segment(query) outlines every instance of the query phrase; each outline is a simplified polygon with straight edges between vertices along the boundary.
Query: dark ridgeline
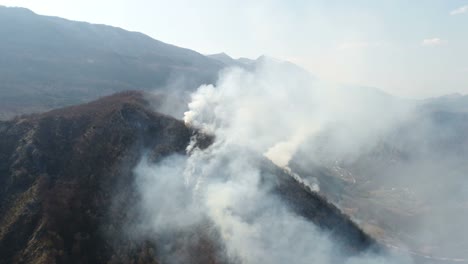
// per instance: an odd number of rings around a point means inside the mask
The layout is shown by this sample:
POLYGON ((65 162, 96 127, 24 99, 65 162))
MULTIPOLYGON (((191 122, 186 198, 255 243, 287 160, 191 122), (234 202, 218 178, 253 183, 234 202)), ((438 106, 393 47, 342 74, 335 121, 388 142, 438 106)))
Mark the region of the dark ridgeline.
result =
POLYGON ((0 263, 94 263, 106 263, 114 259, 128 263, 132 260, 149 260, 143 263, 154 263, 154 247, 150 243, 134 246, 132 241, 118 241, 121 226, 136 198, 136 194, 132 188, 132 169, 138 160, 143 149, 148 149, 155 158, 176 152, 183 152, 191 134, 180 121, 150 111, 141 94, 137 92, 124 92, 92 103, 56 110, 46 113, 17 118, 11 121, 0 123, 0 202, 0 263), (115 198, 117 194, 122 198, 115 202, 115 198))
MULTIPOLYGON (((183 153, 193 132, 179 120, 153 112, 141 92, 124 92, 86 104, 60 109, 45 113, 19 117, 13 120, 0 123, 0 263, 158 263, 158 245, 152 240, 133 240, 124 230, 126 223, 136 220, 138 216, 131 213, 138 198, 133 182, 132 170, 145 150, 155 160, 174 153, 183 153)), ((272 164, 265 161, 264 168, 266 175, 273 178, 276 185, 273 190, 299 214, 332 233, 342 243, 349 254, 361 252, 372 246, 374 242, 336 208, 314 193, 309 192, 272 164)), ((220 247, 202 230, 194 230, 187 236, 193 238, 189 246, 176 241, 173 245, 182 245, 174 251, 190 255, 194 263, 225 263, 219 255, 220 247)))

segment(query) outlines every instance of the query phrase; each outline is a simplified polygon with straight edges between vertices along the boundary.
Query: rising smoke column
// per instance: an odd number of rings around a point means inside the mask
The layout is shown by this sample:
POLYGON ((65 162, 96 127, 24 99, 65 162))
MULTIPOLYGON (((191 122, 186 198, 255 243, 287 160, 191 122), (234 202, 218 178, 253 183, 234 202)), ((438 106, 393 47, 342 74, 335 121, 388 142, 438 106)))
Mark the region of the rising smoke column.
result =
MULTIPOLYGON (((260 158, 262 154, 280 166, 285 166, 303 140, 313 137, 330 119, 330 112, 324 112, 322 90, 314 86, 311 80, 296 72, 289 72, 275 63, 265 63, 252 73, 239 69, 230 69, 222 74, 216 86, 210 85, 201 86, 193 95, 184 119, 186 124, 214 136, 214 141, 207 149, 198 149, 195 139, 188 147, 189 157, 172 157, 154 166, 143 162, 135 169, 142 182, 143 203, 151 215, 150 224, 156 231, 169 228, 178 229, 195 225, 201 219, 208 219, 219 232, 219 242, 223 244, 229 259, 242 263, 333 263, 339 255, 330 238, 311 223, 293 213, 280 201, 269 193, 271 185, 261 181, 260 158), (168 201, 169 206, 162 206, 156 201, 167 195, 175 200, 168 201), (173 196, 173 192, 185 192, 182 196, 173 196), (155 192, 151 186, 162 185, 155 192), (172 228, 170 219, 176 219, 172 228)), ((389 259, 373 257, 350 259, 350 263, 391 263, 389 259)))

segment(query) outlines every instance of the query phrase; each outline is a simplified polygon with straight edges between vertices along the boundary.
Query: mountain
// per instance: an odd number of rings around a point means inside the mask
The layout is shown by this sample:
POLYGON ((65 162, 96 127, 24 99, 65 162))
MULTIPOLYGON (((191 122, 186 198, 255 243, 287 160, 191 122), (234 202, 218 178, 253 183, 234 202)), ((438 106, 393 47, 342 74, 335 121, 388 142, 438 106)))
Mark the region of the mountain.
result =
MULTIPOLYGON (((204 56, 196 52, 160 42, 142 34, 112 27, 37 15, 27 9, 0 7, 0 119, 11 119, 0 123, 0 263, 167 263, 167 256, 188 256, 193 263, 228 263, 223 246, 218 243, 218 233, 209 221, 204 221, 193 229, 172 233, 162 238, 153 234, 133 234, 135 223, 139 222, 142 213, 137 210, 140 199, 133 170, 142 157, 150 157, 150 163, 155 164, 174 154, 186 156, 186 148, 194 135, 203 139, 200 148, 208 147, 212 138, 186 126, 172 116, 182 116, 187 107, 187 96, 202 83, 215 83, 220 69, 234 66, 250 71, 273 69, 276 74, 286 76, 291 86, 297 81, 310 83, 316 80, 310 73, 294 64, 263 56, 253 60, 243 58, 234 59, 223 53, 204 56), (119 93, 88 103, 77 105, 115 92, 119 93), (46 112, 26 115, 12 116, 33 112, 46 112), (143 91, 158 90, 151 94, 143 91), (139 91, 121 92, 130 89, 139 91)), ((340 250, 350 256, 369 250, 399 249, 423 263, 429 260, 435 263, 455 262, 467 259, 468 234, 463 227, 468 220, 468 187, 466 180, 468 145, 468 130, 467 97, 458 94, 418 101, 399 99, 373 88, 341 86, 350 114, 333 121, 337 134, 324 134, 312 139, 316 152, 311 152, 306 141, 289 165, 290 171, 281 169, 262 157, 250 161, 261 164, 261 176, 278 200, 287 205, 294 214, 313 223, 337 242, 340 250), (352 138, 377 143, 362 149, 353 149, 359 156, 348 159, 334 158, 333 147, 339 147, 327 141, 327 136, 339 138, 344 146, 352 138), (291 171, 306 179, 316 178, 320 187, 318 195, 291 177, 291 171), (416 113, 407 120, 395 120, 391 114, 394 109, 406 110, 416 105, 416 113), (388 134, 378 136, 368 132, 374 125, 387 122, 393 125, 388 134)))
POLYGON ((105 95, 127 90, 158 91, 172 94, 179 98, 184 104, 190 93, 203 84, 216 82, 220 70, 227 67, 237 66, 248 70, 252 70, 266 62, 276 61, 276 66, 290 72, 296 72, 308 78, 311 74, 294 64, 262 56, 255 60, 241 58, 236 60, 223 53, 205 56, 189 49, 180 48, 154 39, 141 33, 128 31, 114 27, 67 20, 62 18, 38 15, 27 9, 0 6, 0 36, 3 40, 0 44, 0 120, 4 120, 23 114, 42 112, 52 109, 91 101, 105 95))
POLYGON ((19 114, 42 111, 89 101, 105 95, 124 90, 161 90, 178 88, 181 92, 195 90, 200 84, 215 82, 218 71, 225 65, 218 61, 206 57, 194 51, 167 44, 140 33, 128 31, 115 27, 72 21, 56 17, 42 16, 23 8, 10 8, 0 6, 0 89, 0 118, 4 119, 19 114))
POLYGON ((255 62, 256 61, 248 58, 242 57, 240 58, 238 58, 237 61, 246 65, 251 64, 255 62))
POLYGON ((231 57, 225 53, 224 52, 222 53, 207 55, 207 57, 209 57, 213 59, 217 60, 227 65, 238 65, 242 66, 243 64, 240 63, 235 60, 231 57))
POLYGON ((468 95, 462 95, 457 93, 455 94, 451 94, 443 96, 422 100, 421 105, 422 108, 431 111, 459 112, 468 112, 468 95))
POLYGON ((251 67, 255 64, 256 60, 246 59, 247 58, 234 59, 225 53, 224 52, 222 53, 207 55, 207 57, 211 58, 220 62, 230 67, 235 66, 243 68, 247 68, 251 67))
MULTIPOLYGON (((150 236, 137 239, 128 230, 129 224, 138 221, 139 215, 135 209, 139 199, 136 189, 133 169, 144 153, 155 163, 169 155, 176 153, 183 155, 192 135, 197 135, 197 132, 186 127, 183 122, 153 111, 154 105, 161 104, 164 98, 140 92, 122 92, 90 103, 59 109, 44 113, 18 117, 9 121, 0 121, 0 263, 165 263, 161 252, 170 250, 172 254, 189 254, 192 263, 227 263, 222 246, 217 244, 211 229, 202 226, 187 233, 173 234, 162 245, 150 236)), ((276 177, 273 191, 298 214, 342 241, 343 251, 353 255, 371 248, 377 248, 377 244, 334 206, 315 193, 309 191, 282 170, 265 160, 262 165, 265 177, 276 177)), ((207 138, 199 142, 201 148, 208 146, 211 141, 207 138)))
POLYGON ((0 180, 1 184, 0 199, 1 216, 0 225, 0 263, 97 263, 102 263, 117 258, 123 262, 127 258, 151 259, 151 244, 143 245, 136 249, 130 242, 118 240, 119 227, 124 220, 127 209, 136 200, 130 188, 118 188, 132 183, 130 171, 132 167, 124 164, 135 164, 142 147, 147 146, 155 157, 174 152, 183 152, 191 133, 180 121, 149 111, 148 106, 139 93, 124 93, 89 104, 57 110, 39 115, 35 115, 0 123, 1 138, 0 180), (115 191, 117 187, 122 198, 119 203, 114 204, 115 191), (127 249, 130 255, 117 255, 127 249), (104 239, 102 234, 108 234, 110 238, 104 239))
POLYGON ((295 64, 288 61, 280 60, 269 56, 263 55, 259 56, 256 60, 245 58, 234 59, 227 54, 223 52, 224 53, 212 54, 206 56, 222 63, 227 67, 239 67, 248 70, 252 71, 266 65, 270 67, 274 67, 281 71, 287 72, 295 75, 299 78, 303 78, 312 80, 317 79, 312 74, 303 68, 295 64))

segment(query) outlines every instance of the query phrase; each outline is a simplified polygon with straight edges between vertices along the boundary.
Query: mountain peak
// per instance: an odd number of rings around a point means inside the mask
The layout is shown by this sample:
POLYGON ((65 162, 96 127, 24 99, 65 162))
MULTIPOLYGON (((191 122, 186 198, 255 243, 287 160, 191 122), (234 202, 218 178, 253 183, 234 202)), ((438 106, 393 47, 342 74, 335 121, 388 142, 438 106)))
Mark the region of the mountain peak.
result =
POLYGON ((8 6, 0 5, 0 10, 1 10, 18 11, 32 14, 36 14, 31 10, 23 7, 12 6, 8 6))
POLYGON ((224 52, 220 52, 222 53, 210 54, 206 56, 216 58, 221 58, 233 60, 233 58, 229 56, 229 55, 224 52))
POLYGON ((220 53, 213 54, 207 55, 206 55, 207 57, 218 61, 226 65, 227 66, 232 66, 237 64, 237 63, 234 59, 224 52, 220 53))

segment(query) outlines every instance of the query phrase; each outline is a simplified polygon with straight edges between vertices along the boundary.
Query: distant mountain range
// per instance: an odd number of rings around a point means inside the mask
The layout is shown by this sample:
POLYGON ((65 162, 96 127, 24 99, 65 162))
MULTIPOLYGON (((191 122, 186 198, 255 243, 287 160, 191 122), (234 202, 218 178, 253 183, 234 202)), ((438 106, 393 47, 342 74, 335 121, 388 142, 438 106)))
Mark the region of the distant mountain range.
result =
POLYGON ((468 95, 463 95, 456 93, 458 94, 452 94, 439 97, 432 98, 424 100, 421 103, 425 109, 433 111, 459 112, 468 112, 468 95))
MULTIPOLYGON (((71 21, 62 18, 38 15, 27 9, 0 6, 0 94, 0 119, 7 119, 20 114, 46 111, 51 109, 90 101, 102 96, 125 90, 164 91, 176 91, 178 95, 188 94, 204 83, 214 83, 217 79, 219 71, 226 67, 240 67, 251 70, 268 57, 262 56, 255 60, 244 58, 234 59, 224 53, 214 54, 205 56, 193 50, 177 47, 154 39, 144 34, 110 26, 71 21)), ((456 98, 435 99, 428 102, 431 108, 446 108, 450 100, 450 107, 466 108, 462 97, 456 98), (453 100, 461 101, 454 104, 453 100)), ((300 67, 288 62, 279 62, 280 67, 297 72, 308 78, 312 75, 300 67)))
MULTIPOLYGON (((0 6, 0 94, 0 119, 8 119, 17 115, 45 111, 59 107, 82 103, 117 92, 127 90, 158 91, 176 93, 179 98, 186 97, 202 84, 215 83, 220 70, 227 67, 240 67, 251 71, 264 61, 273 59, 262 55, 255 60, 244 58, 234 59, 224 53, 214 54, 205 56, 193 50, 177 47, 154 39, 144 34, 110 26, 71 21, 62 18, 38 15, 27 9, 0 6)), ((298 66, 288 62, 275 60, 277 66, 289 71, 293 70, 307 78, 311 77, 310 73, 298 66)))
POLYGON ((0 89, 0 118, 6 118, 16 114, 35 112, 83 102, 116 92, 130 89, 149 90, 163 90, 167 87, 175 84, 189 90, 197 88, 201 83, 211 83, 215 81, 219 70, 225 66, 222 62, 202 55, 194 51, 167 44, 140 33, 127 31, 120 28, 72 21, 56 17, 38 15, 24 8, 9 8, 0 6, 0 89))
MULTIPOLYGON (((207 57, 208 57, 221 62, 226 65, 231 66, 247 67, 251 67, 257 61, 252 59, 244 58, 234 59, 225 53, 217 53, 219 54, 215 54, 207 55, 207 57)), ((261 58, 262 57, 258 58, 261 59, 261 58)))

